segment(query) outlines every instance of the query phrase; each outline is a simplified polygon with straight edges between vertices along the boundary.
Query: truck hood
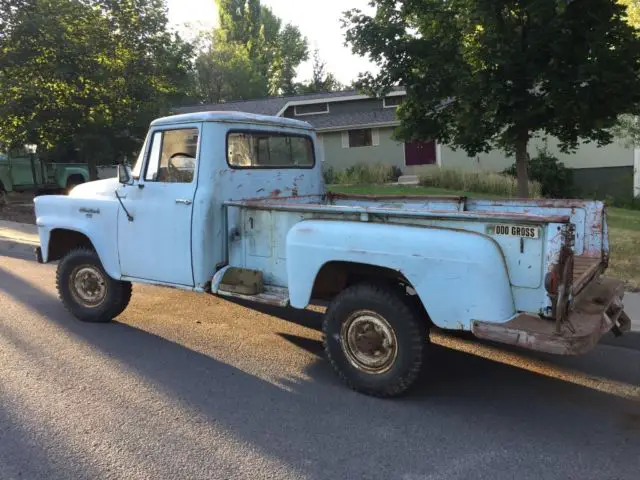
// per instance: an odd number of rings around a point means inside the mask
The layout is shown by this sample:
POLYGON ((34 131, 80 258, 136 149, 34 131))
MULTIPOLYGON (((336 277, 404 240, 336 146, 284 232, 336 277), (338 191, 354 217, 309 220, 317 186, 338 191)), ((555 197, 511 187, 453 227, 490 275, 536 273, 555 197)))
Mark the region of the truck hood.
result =
POLYGON ((70 197, 87 198, 92 198, 110 196, 114 196, 114 192, 120 184, 117 178, 110 178, 108 179, 99 180, 81 184, 75 187, 69 194, 70 197))

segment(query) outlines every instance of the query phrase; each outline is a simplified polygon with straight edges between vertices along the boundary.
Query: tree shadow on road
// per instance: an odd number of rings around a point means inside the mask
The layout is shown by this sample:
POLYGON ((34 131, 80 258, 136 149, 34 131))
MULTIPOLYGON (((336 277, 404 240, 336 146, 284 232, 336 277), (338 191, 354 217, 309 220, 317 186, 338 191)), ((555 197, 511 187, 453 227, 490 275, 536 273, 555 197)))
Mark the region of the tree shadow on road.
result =
MULTIPOLYGON (((353 393, 337 381, 324 360, 319 341, 290 334, 280 334, 294 346, 311 352, 317 358, 309 363, 302 379, 281 378, 279 386, 175 342, 125 324, 95 325, 80 323, 65 313, 58 299, 0 267, 0 290, 60 327, 118 362, 173 398, 262 452, 294 468, 307 478, 430 478, 495 476, 497 471, 505 478, 537 477, 543 469, 570 462, 575 478, 630 478, 640 467, 636 449, 640 443, 640 431, 628 426, 628 416, 638 412, 638 403, 435 345, 429 356, 430 367, 421 383, 409 396, 388 402, 353 393), (603 442, 612 448, 602 449, 603 442)), ((258 310, 298 325, 319 329, 320 313, 259 306, 258 310)), ((157 308, 171 310, 170 302, 157 308)), ((201 460, 215 462, 215 456, 201 460)))

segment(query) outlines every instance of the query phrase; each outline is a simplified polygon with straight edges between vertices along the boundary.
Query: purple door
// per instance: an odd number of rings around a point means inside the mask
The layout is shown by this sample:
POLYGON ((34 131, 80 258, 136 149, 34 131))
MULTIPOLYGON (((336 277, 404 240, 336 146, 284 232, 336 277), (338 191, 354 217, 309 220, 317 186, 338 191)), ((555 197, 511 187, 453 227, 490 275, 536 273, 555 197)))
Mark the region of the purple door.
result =
POLYGON ((436 146, 434 141, 429 141, 425 142, 419 141, 414 141, 416 142, 405 143, 405 165, 407 166, 428 165, 437 163, 436 158, 436 146))

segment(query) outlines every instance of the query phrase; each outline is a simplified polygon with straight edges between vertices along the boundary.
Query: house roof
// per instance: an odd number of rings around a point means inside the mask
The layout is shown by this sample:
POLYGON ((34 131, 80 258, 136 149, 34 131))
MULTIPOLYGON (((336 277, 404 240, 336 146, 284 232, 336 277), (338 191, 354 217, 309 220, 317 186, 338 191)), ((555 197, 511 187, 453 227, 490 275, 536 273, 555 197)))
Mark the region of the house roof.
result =
POLYGON ((332 114, 304 115, 304 120, 312 125, 319 131, 326 130, 326 131, 344 129, 348 127, 355 127, 391 125, 396 125, 400 123, 396 120, 395 109, 388 108, 375 111, 354 112, 337 114, 332 114))
MULTIPOLYGON (((357 90, 348 90, 338 92, 276 97, 230 102, 218 104, 204 104, 175 108, 174 113, 181 114, 208 111, 240 111, 255 114, 281 117, 289 107, 294 106, 328 102, 328 103, 367 99, 372 97, 360 94, 357 90)), ((374 126, 379 125, 394 125, 398 123, 395 117, 395 109, 381 109, 380 110, 334 114, 330 112, 326 114, 311 115, 305 115, 303 120, 319 130, 337 130, 348 127, 374 126)), ((401 88, 396 88, 387 95, 392 96, 405 94, 405 90, 401 88)))
POLYGON ((356 90, 347 90, 347 91, 290 96, 270 97, 258 99, 234 101, 217 104, 204 104, 181 107, 174 109, 175 113, 189 113, 203 111, 241 111, 258 114, 275 116, 289 104, 305 103, 311 101, 340 99, 344 97, 348 97, 361 96, 356 90))

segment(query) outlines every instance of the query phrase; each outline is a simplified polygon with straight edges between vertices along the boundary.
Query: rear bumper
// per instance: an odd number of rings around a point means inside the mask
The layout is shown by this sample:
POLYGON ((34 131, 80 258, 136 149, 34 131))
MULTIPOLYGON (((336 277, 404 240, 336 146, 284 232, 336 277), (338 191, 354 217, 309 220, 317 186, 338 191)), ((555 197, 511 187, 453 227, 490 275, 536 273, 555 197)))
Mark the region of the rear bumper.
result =
POLYGON ((473 322, 472 333, 479 338, 522 347, 527 349, 561 355, 580 355, 588 352, 595 347, 603 335, 612 330, 618 335, 630 329, 630 318, 625 314, 623 305, 624 285, 622 281, 605 277, 601 277, 591 282, 574 300, 572 310, 567 321, 562 326, 560 332, 556 332, 556 325, 554 321, 527 314, 521 314, 508 322, 500 324, 477 321, 473 322))

